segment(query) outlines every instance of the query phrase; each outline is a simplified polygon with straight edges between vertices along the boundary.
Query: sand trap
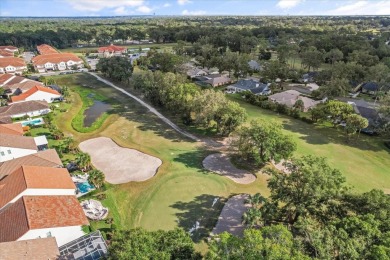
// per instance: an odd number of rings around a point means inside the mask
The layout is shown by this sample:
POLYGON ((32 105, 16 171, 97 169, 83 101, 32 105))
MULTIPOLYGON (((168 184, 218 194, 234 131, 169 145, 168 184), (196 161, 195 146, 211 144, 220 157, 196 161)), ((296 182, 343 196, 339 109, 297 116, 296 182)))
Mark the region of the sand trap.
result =
POLYGON ((217 225, 214 228, 211 235, 217 235, 226 231, 234 235, 238 236, 242 236, 244 231, 245 227, 242 223, 242 217, 249 207, 250 206, 245 204, 245 200, 248 198, 248 194, 242 194, 231 197, 224 206, 218 219, 217 225))
POLYGON ((100 170, 105 174, 105 178, 108 183, 117 184, 126 183, 132 181, 144 181, 149 179, 155 175, 159 167, 163 163, 160 159, 143 153, 133 149, 125 148, 118 146, 112 139, 104 137, 95 138, 87 140, 79 144, 80 149, 84 152, 90 154, 92 163, 96 168, 100 170))
POLYGON ((248 184, 253 182, 257 179, 254 175, 244 170, 238 169, 231 163, 229 158, 226 154, 216 153, 217 154, 212 154, 206 157, 203 161, 203 166, 208 170, 219 174, 229 178, 237 183, 244 184, 248 184))

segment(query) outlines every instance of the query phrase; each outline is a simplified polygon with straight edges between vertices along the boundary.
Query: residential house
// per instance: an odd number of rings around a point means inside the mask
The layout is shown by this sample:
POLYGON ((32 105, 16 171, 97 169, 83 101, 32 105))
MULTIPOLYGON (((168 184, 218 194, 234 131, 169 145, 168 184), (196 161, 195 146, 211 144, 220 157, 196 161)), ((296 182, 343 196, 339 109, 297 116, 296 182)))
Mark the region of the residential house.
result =
POLYGON ((0 50, 5 51, 11 52, 14 53, 18 52, 18 48, 13 46, 0 46, 0 50))
POLYGON ((50 54, 39 55, 32 58, 32 63, 37 71, 41 73, 49 71, 60 71, 69 69, 73 69, 75 67, 79 68, 83 68, 84 66, 83 60, 79 58, 79 57, 72 53, 54 53, 50 54))
POLYGON ((295 90, 288 90, 283 92, 274 94, 269 96, 268 99, 276 103, 285 105, 288 107, 293 108, 298 100, 301 100, 303 103, 303 111, 306 112, 311 108, 315 107, 315 106, 321 102, 322 101, 316 101, 307 97, 301 96, 299 92, 295 90))
POLYGON ((98 48, 98 56, 101 57, 108 58, 106 57, 121 56, 127 53, 127 48, 123 47, 116 46, 112 44, 110 46, 102 47, 98 48))
POLYGON ((13 203, 23 196, 64 195, 75 195, 76 187, 71 178, 68 171, 64 168, 55 168, 35 166, 22 166, 1 180, 0 181, 0 210, 8 204, 13 203))
POLYGON ((7 73, 20 75, 24 72, 27 71, 27 66, 24 60, 20 58, 14 57, 3 57, 5 58, 0 58, 0 74, 7 73))
POLYGON ((248 63, 249 66, 252 71, 259 71, 261 70, 261 66, 260 65, 257 61, 253 60, 250 60, 248 63))
POLYGON ((44 85, 43 83, 36 81, 27 79, 24 81, 19 83, 11 84, 7 84, 4 86, 3 87, 5 91, 6 94, 10 96, 13 95, 19 95, 31 89, 36 86, 40 86, 43 87, 44 85))
POLYGON ((208 71, 207 73, 205 70, 198 68, 191 68, 193 69, 189 69, 186 73, 188 77, 192 79, 192 78, 204 76, 208 75, 208 71))
POLYGON ((31 239, 32 240, 15 241, 0 243, 0 250, 1 260, 16 260, 14 259, 23 260, 32 260, 36 259, 53 260, 57 260, 60 255, 58 246, 54 237, 47 237, 49 238, 31 239))
POLYGON ((14 53, 6 50, 1 50, 0 48, 0 58, 10 57, 14 57, 14 53))
POLYGON ((229 84, 233 82, 233 80, 227 76, 219 74, 211 74, 206 76, 200 77, 196 77, 195 79, 197 80, 196 84, 203 85, 211 85, 212 87, 216 87, 225 85, 229 84))
POLYGON ((14 103, 29 101, 46 101, 47 103, 51 103, 56 100, 60 100, 63 96, 58 92, 50 88, 45 87, 41 86, 35 86, 29 90, 19 95, 11 97, 11 101, 14 103))
POLYGON ((16 135, 21 136, 25 133, 24 132, 22 124, 18 123, 13 123, 15 124, 0 124, 0 134, 16 135))
POLYGON ((3 162, 28 155, 33 154, 41 150, 47 149, 48 142, 45 136, 31 137, 25 136, 21 136, 9 134, 0 134, 0 162, 3 162))
POLYGON ((8 122, 10 118, 18 118, 22 117, 27 116, 31 117, 44 115, 49 113, 51 111, 47 102, 45 101, 28 101, 24 102, 18 103, 13 103, 7 106, 0 107, 0 121, 7 122, 8 122))
POLYGON ((318 72, 310 72, 303 74, 301 79, 299 80, 303 83, 310 83, 315 81, 315 78, 318 74, 318 72))
POLYGON ((253 79, 241 79, 234 84, 229 86, 226 88, 227 90, 235 93, 238 92, 250 91, 255 94, 258 95, 266 95, 271 93, 270 89, 269 88, 269 84, 265 84, 253 79))
POLYGON ((11 160, 3 162, 0 162, 0 180, 6 176, 10 174, 22 166, 36 166, 56 168, 62 168, 62 162, 57 153, 55 149, 46 149, 48 150, 40 151, 36 153, 21 157, 11 160))
POLYGON ((371 95, 375 95, 380 89, 379 85, 377 83, 373 82, 366 82, 361 85, 361 89, 362 93, 366 93, 371 95))
MULTIPOLYGON (((75 239, 84 235, 82 228, 83 225, 90 225, 77 199, 74 195, 58 195, 56 196, 24 196, 0 210, 0 242, 7 242, 33 239, 38 238, 55 237, 58 246, 61 246, 75 239)), ((43 182, 46 180, 39 180, 43 182)))
POLYGON ((50 54, 54 54, 59 53, 58 51, 51 46, 46 44, 41 44, 43 45, 38 45, 37 48, 38 52, 42 55, 50 54))
MULTIPOLYGON (((14 75, 10 74, 0 74, 0 87, 7 83, 8 82, 14 77, 15 77, 14 75)), ((17 77, 19 77, 18 75, 17 77)), ((21 76, 20 78, 22 78, 21 76)))

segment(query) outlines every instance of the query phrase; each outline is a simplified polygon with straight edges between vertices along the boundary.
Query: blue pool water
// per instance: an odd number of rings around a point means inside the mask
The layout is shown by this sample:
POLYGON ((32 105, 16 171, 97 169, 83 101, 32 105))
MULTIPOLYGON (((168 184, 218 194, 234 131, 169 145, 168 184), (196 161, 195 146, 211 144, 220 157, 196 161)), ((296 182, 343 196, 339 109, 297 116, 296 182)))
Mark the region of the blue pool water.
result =
POLYGON ((28 120, 30 121, 25 121, 21 122, 22 126, 33 125, 39 125, 43 124, 43 119, 41 118, 37 118, 39 119, 28 120))
POLYGON ((77 183, 76 185, 78 189, 81 193, 86 193, 92 189, 94 189, 94 186, 88 182, 83 182, 85 183, 77 183))

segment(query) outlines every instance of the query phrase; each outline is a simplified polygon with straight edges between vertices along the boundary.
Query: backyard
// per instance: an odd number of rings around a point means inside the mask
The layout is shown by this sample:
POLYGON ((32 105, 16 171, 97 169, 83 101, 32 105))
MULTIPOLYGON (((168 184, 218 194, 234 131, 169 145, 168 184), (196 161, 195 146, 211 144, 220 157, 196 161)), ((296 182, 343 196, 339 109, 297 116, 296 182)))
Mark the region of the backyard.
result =
MULTIPOLYGON (((133 182, 117 185, 107 185, 106 196, 103 205, 109 208, 115 224, 121 228, 143 227, 150 230, 169 229, 179 226, 189 230, 199 220, 201 228, 192 236, 197 243, 212 229, 222 208, 224 200, 234 194, 262 192, 267 195, 266 176, 259 173, 255 182, 245 185, 235 183, 227 178, 205 171, 202 166, 202 160, 213 152, 206 149, 201 144, 184 138, 135 101, 123 95, 87 74, 75 74, 54 77, 58 84, 68 86, 71 91, 70 104, 62 104, 68 108, 66 113, 56 112, 55 121, 58 127, 67 135, 72 135, 77 143, 100 136, 109 137, 120 146, 135 149, 161 159, 163 163, 155 177, 143 182, 133 182), (83 92, 104 97, 111 106, 108 115, 99 127, 86 133, 81 133, 74 130, 71 123, 73 118, 83 109, 83 102, 76 90, 82 86, 83 92), (219 201, 212 208, 213 200, 218 197, 219 201)), ((272 119, 282 123, 286 132, 292 135, 298 144, 296 155, 312 154, 327 157, 332 166, 341 170, 347 179, 347 183, 357 191, 366 191, 376 187, 390 193, 390 153, 378 138, 362 136, 356 141, 346 144, 344 134, 333 129, 308 124, 264 110, 246 103, 238 96, 229 96, 247 110, 250 119, 261 118, 272 119)), ((105 227, 104 224, 94 223, 94 227, 105 227)))

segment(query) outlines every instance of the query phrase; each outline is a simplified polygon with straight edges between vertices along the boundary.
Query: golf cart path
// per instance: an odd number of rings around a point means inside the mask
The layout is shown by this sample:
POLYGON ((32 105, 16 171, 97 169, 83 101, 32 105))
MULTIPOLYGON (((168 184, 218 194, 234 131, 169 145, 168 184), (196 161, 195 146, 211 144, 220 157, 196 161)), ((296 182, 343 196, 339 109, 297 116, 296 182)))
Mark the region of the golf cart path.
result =
POLYGON ((100 81, 112 87, 135 100, 145 107, 149 109, 149 111, 153 113, 163 121, 170 126, 179 133, 195 141, 200 141, 200 139, 193 135, 183 130, 163 115, 160 113, 154 108, 139 98, 126 91, 122 88, 119 87, 107 80, 101 77, 94 73, 88 72, 88 73, 96 78, 100 81))

